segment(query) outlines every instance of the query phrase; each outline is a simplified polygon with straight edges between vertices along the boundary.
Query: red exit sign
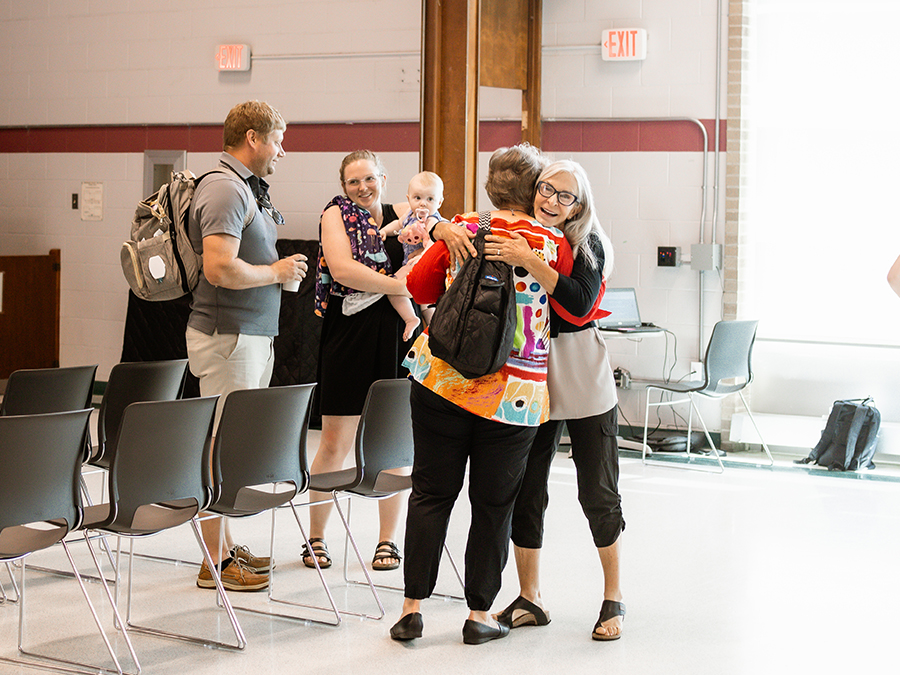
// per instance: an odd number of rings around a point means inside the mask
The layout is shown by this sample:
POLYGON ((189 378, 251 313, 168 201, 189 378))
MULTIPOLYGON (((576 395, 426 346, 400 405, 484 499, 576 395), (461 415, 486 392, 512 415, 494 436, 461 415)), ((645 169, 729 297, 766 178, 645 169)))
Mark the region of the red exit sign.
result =
POLYGON ((602 60, 644 60, 646 56, 647 34, 646 29, 612 29, 602 31, 602 60))
POLYGON ((225 44, 219 46, 216 56, 216 60, 219 71, 249 71, 251 54, 249 46, 244 44, 225 44))

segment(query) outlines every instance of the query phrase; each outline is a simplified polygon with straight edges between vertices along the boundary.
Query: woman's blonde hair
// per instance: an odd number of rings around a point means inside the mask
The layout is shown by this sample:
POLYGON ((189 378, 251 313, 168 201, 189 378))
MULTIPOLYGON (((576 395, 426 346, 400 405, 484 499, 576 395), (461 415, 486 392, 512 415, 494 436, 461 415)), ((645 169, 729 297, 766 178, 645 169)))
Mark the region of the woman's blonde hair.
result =
POLYGON ((571 160, 558 160, 547 165, 538 177, 538 181, 545 180, 561 173, 566 172, 573 176, 577 185, 577 207, 571 217, 561 227, 572 248, 574 256, 584 255, 592 267, 596 268, 597 260, 589 244, 590 233, 596 233, 600 240, 604 251, 604 264, 602 272, 603 278, 608 278, 613 269, 614 255, 611 240, 600 223, 595 211, 590 183, 584 168, 579 164, 571 160))
POLYGON ((345 170, 348 165, 356 161, 365 160, 372 162, 375 166, 380 178, 385 176, 385 168, 380 158, 373 151, 362 149, 350 153, 343 158, 340 168, 340 179, 342 186, 345 178, 345 170))
POLYGON ((533 214, 534 192, 538 176, 547 164, 547 159, 539 150, 526 142, 507 148, 501 148, 495 151, 490 158, 485 188, 493 205, 498 208, 517 208, 533 214))
POLYGON ((248 130, 253 129, 263 139, 268 139, 269 134, 277 130, 286 131, 286 124, 280 113, 268 103, 256 100, 252 100, 234 106, 228 114, 224 123, 223 138, 225 151, 242 146, 248 130))

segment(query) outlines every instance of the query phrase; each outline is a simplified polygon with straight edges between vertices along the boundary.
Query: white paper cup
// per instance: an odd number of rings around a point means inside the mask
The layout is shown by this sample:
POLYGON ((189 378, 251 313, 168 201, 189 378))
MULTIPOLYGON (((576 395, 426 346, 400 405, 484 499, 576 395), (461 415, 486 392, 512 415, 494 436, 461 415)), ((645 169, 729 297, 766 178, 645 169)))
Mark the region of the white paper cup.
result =
MULTIPOLYGON (((300 284, 300 280, 295 279, 282 283, 282 290, 289 292, 297 292, 300 284)), ((292 257, 293 256, 285 256, 285 259, 292 257)))

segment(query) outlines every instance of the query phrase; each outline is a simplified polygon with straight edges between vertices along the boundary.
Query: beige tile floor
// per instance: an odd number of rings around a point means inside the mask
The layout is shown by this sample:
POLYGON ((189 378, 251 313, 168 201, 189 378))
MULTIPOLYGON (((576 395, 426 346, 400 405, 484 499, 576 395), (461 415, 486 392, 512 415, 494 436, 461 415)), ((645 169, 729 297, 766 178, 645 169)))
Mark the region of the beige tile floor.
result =
MULTIPOLYGON (((509 638, 479 646, 463 646, 460 631, 467 612, 463 603, 434 599, 424 603, 425 636, 409 644, 393 643, 387 634, 402 605, 400 592, 381 593, 388 615, 380 622, 349 617, 337 628, 239 614, 249 642, 244 652, 220 651, 139 635, 133 637, 145 674, 182 675, 381 672, 386 673, 602 673, 606 674, 897 673, 900 591, 900 484, 874 473, 858 479, 794 469, 785 461, 775 470, 730 467, 723 475, 645 466, 633 455, 621 458, 621 489, 627 525, 623 541, 623 583, 628 612, 621 641, 594 643, 589 636, 601 602, 601 571, 576 499, 571 462, 561 452, 554 463, 543 567, 543 596, 553 618, 549 627, 516 629, 509 638)), ((104 652, 73 580, 28 571, 29 641, 45 649, 101 661, 104 652)), ((229 639, 224 614, 215 608, 214 593, 194 587, 195 567, 136 561, 136 611, 143 618, 177 622, 180 628, 229 639)), ((296 589, 295 597, 317 602, 325 600, 313 571, 298 565, 298 534, 288 511, 277 514, 276 558, 279 562, 279 588, 296 589)), ((337 565, 327 572, 339 600, 367 610, 376 609, 366 591, 340 585, 341 528, 333 518, 328 539, 337 565)), ((138 551, 200 560, 188 527, 139 542, 138 551)), ((267 547, 271 519, 265 515, 233 522, 240 540, 260 553, 267 547)), ((353 527, 368 559, 375 544, 375 505, 356 503, 353 527)), ((16 607, 0 605, 0 656, 15 654, 16 607)), ((449 545, 461 561, 468 514, 463 496, 451 522, 449 545)), ((496 606, 500 608, 517 595, 511 562, 496 606)), ((64 565, 62 552, 55 549, 31 556, 35 564, 64 565)), ((83 544, 73 546, 81 571, 91 567, 83 544)), ((455 581, 444 568, 438 590, 456 591, 455 581)), ((0 674, 31 671, 0 663, 0 674)), ((264 595, 238 598, 263 607, 264 595)), ((100 604, 100 585, 90 584, 91 596, 100 604)), ((399 571, 378 576, 401 584, 399 571)), ((0 579, 8 589, 8 579, 0 568, 0 579)))

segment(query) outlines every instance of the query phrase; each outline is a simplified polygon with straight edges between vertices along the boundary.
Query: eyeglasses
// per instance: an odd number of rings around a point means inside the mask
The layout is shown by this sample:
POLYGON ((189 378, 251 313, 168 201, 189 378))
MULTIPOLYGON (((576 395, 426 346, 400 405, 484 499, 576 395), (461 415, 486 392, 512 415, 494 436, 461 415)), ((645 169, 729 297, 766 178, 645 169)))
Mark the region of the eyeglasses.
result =
POLYGON ((379 180, 380 176, 370 175, 361 180, 357 179, 351 179, 343 182, 345 185, 352 188, 357 188, 362 183, 370 187, 375 185, 379 180))
POLYGON ((267 211, 274 221, 276 225, 283 225, 285 222, 283 215, 274 207, 267 193, 259 196, 256 201, 259 206, 267 211))
POLYGON ((579 201, 576 195, 570 192, 556 190, 553 186, 548 183, 543 181, 539 181, 537 187, 539 194, 548 199, 556 194, 557 198, 557 202, 562 206, 568 207, 579 201))

